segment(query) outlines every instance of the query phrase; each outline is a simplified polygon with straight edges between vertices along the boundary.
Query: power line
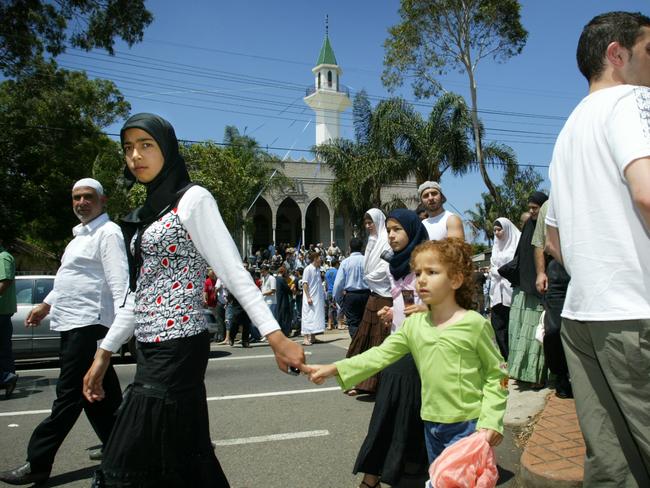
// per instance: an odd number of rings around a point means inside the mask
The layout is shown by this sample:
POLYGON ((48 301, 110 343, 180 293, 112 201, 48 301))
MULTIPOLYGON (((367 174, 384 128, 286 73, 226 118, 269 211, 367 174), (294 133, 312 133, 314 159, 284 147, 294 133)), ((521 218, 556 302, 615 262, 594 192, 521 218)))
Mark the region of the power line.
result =
MULTIPOLYGON (((148 64, 155 62, 159 65, 173 66, 178 66, 191 69, 197 71, 200 76, 208 76, 212 73, 220 73, 225 76, 249 78, 258 82, 262 82, 266 80, 272 81, 274 85, 287 89, 299 89, 304 90, 307 85, 298 84, 279 80, 272 80, 268 78, 255 77, 226 71, 219 70, 181 63, 173 62, 161 59, 135 55, 121 51, 116 51, 116 54, 136 59, 147 60, 148 64)), ((561 116, 520 112, 505 111, 493 109, 484 109, 477 109, 477 113, 483 113, 495 115, 501 115, 514 117, 537 118, 562 121, 566 120, 566 116, 561 116)), ((409 103, 415 106, 430 108, 431 104, 416 100, 404 99, 409 103)), ((375 100, 385 100, 391 98, 377 95, 368 94, 369 98, 375 100)), ((119 58, 99 52, 99 54, 114 61, 119 58)), ((88 59, 101 60, 87 55, 75 55, 79 57, 84 57, 88 59)), ((75 49, 80 52, 85 53, 85 51, 75 49)), ((148 66, 140 66, 144 69, 148 66)))
MULTIPOLYGON (((66 128, 37 125, 29 125, 17 126, 13 124, 0 123, 0 126, 10 126, 15 128, 65 132, 71 130, 66 128)), ((225 147, 239 146, 235 143, 218 142, 210 140, 198 140, 178 138, 179 143, 192 144, 212 144, 225 147)), ((258 145, 257 150, 262 151, 276 150, 277 151, 289 151, 313 153, 312 149, 298 148, 291 148, 275 146, 266 146, 258 145)), ((517 163, 518 166, 540 168, 548 168, 549 165, 526 163, 517 163)), ((119 133, 108 132, 99 130, 98 132, 104 135, 116 138, 120 137, 119 133)), ((279 163, 283 162, 279 159, 262 159, 259 161, 266 162, 279 163)), ((496 162, 494 163, 489 163, 488 166, 507 166, 507 163, 496 162)))

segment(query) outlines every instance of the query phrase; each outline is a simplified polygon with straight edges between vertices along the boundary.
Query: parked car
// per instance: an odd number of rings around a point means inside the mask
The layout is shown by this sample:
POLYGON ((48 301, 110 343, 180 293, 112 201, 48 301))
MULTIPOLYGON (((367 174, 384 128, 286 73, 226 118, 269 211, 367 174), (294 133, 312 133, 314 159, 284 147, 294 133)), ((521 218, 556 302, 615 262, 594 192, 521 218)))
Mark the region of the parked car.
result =
MULTIPOLYGON (((40 304, 53 288, 54 280, 54 275, 21 275, 15 277, 16 283, 17 311, 11 318, 13 329, 12 342, 13 354, 16 359, 22 359, 58 356, 60 349, 60 333, 50 330, 50 322, 49 315, 42 320, 39 326, 27 328, 24 324, 26 318, 34 305, 40 304)), ((122 357, 128 352, 135 357, 135 342, 132 337, 129 342, 123 346, 120 352, 122 357)))
POLYGON ((55 277, 51 275, 27 275, 15 277, 17 305, 17 311, 11 318, 13 329, 12 344, 14 357, 18 359, 45 356, 57 356, 60 348, 60 338, 59 333, 51 330, 49 316, 44 319, 38 327, 24 327, 25 320, 34 305, 42 302, 52 289, 55 277))
POLYGON ((207 323, 208 327, 208 332, 210 333, 211 341, 220 340, 218 326, 217 321, 214 315, 211 311, 207 309, 203 309, 202 311, 207 323))
MULTIPOLYGON (((33 306, 42 302, 52 289, 54 282, 54 275, 25 275, 16 277, 17 312, 12 316, 13 333, 12 340, 13 351, 15 359, 24 359, 41 357, 58 356, 60 347, 60 336, 58 332, 50 330, 50 321, 49 316, 45 317, 39 326, 27 328, 24 324, 25 320, 33 306)), ((217 339, 218 328, 215 317, 208 309, 202 310, 208 324, 208 328, 212 338, 217 339)), ((123 357, 127 351, 135 357, 135 341, 132 337, 129 342, 124 345, 121 351, 123 357)))

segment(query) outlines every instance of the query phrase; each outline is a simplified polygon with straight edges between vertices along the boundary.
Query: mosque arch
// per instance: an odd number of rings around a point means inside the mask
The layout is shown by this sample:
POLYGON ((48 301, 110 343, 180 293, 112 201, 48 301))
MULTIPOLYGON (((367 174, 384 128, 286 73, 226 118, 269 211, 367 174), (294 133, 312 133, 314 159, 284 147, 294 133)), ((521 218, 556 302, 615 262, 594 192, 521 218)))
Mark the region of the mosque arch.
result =
POLYGON ((313 244, 322 243, 328 246, 331 239, 330 228, 330 211, 326 204, 318 197, 312 200, 308 206, 305 215, 305 244, 313 244))
POLYGON ((273 220, 271 207, 267 200, 263 197, 259 197, 249 213, 249 217, 252 218, 254 228, 252 236, 252 247, 253 253, 259 249, 266 249, 273 240, 273 233, 272 222, 273 220))
POLYGON ((276 217, 276 244, 281 243, 286 243, 293 247, 298 245, 302 237, 302 213, 300 208, 293 198, 287 196, 277 208, 276 217))

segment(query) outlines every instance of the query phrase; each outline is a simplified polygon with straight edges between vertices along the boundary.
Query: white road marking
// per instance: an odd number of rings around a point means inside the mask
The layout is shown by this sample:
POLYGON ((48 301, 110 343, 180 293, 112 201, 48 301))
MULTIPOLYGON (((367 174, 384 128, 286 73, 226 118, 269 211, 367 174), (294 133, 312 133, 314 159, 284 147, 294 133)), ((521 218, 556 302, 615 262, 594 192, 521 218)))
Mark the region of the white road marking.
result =
POLYGON ((0 417, 7 417, 14 416, 27 415, 48 414, 52 411, 49 409, 45 409, 47 410, 34 410, 22 411, 8 412, 0 413, 0 417))
POLYGON ((316 430, 314 431, 309 431, 258 436, 251 437, 212 441, 214 446, 230 446, 235 445, 256 443, 280 441, 294 439, 316 437, 329 435, 329 431, 325 430, 316 430))
POLYGON ((232 400, 237 399, 257 398, 262 397, 279 396, 300 394, 309 393, 318 393, 328 391, 340 390, 340 387, 330 387, 326 388, 316 388, 296 390, 280 391, 263 393, 259 393, 236 395, 232 395, 216 397, 208 397, 206 401, 232 400))
MULTIPOLYGON (((213 397, 208 397, 206 401, 217 401, 242 399, 291 395, 309 393, 319 393, 340 390, 338 386, 337 387, 317 388, 294 390, 260 393, 237 395, 232 395, 213 397)), ((0 413, 0 417, 6 417, 30 415, 37 415, 48 414, 52 411, 49 409, 44 410, 29 410, 25 411, 3 412, 0 413)))

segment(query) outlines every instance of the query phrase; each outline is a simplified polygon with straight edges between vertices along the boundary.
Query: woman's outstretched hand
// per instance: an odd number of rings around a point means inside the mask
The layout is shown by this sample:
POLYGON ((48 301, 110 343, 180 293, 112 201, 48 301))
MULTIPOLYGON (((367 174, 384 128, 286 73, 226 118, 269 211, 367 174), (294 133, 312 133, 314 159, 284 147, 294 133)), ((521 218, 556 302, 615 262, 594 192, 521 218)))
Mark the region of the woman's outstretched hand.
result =
POLYGON ((316 365, 305 366, 304 372, 308 375, 308 379, 312 382, 319 385, 324 383, 327 378, 334 376, 338 373, 336 366, 333 364, 320 365, 316 364, 316 365))
POLYGON ((86 399, 90 402, 100 401, 104 399, 105 395, 103 387, 103 378, 110 364, 110 360, 112 353, 109 351, 99 348, 95 354, 95 358, 90 368, 84 377, 83 384, 83 393, 86 399))
POLYGON ((301 346, 287 338, 279 329, 266 336, 268 341, 275 354, 276 361, 280 370, 285 373, 288 373, 290 367, 298 369, 302 372, 306 373, 306 362, 304 350, 301 346))

